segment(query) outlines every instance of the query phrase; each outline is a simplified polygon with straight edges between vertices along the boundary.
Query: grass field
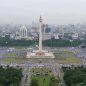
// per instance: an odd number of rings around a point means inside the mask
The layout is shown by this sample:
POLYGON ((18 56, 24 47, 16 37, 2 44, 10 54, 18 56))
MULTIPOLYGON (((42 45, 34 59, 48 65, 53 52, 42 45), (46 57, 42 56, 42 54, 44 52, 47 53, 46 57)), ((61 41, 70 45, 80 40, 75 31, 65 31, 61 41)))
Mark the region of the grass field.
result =
POLYGON ((36 80, 38 84, 37 86, 50 86, 51 83, 56 85, 52 85, 54 86, 58 86, 58 85, 60 82, 59 78, 57 76, 53 76, 52 71, 52 69, 50 68, 33 68, 32 71, 32 73, 41 73, 39 74, 41 75, 35 74, 36 75, 32 74, 31 78, 31 82, 32 80, 36 80), (47 73, 47 75, 43 75, 42 73, 47 73), (58 84, 56 84, 56 83, 57 83, 58 84))
POLYGON ((14 58, 10 57, 8 58, 0 58, 0 62, 5 62, 14 63, 12 62, 19 63, 25 63, 26 59, 22 58, 14 58))
POLYGON ((5 62, 16 62, 16 59, 14 58, 0 58, 0 61, 5 62))
POLYGON ((25 57, 23 56, 17 55, 17 53, 15 52, 7 52, 6 54, 5 52, 5 57, 1 58, 0 59, 1 62, 15 62, 19 63, 22 62, 27 61, 25 57))
POLYGON ((38 82, 38 86, 49 86, 50 79, 51 77, 50 73, 52 72, 51 68, 33 68, 32 71, 34 73, 48 73, 49 75, 44 76, 46 75, 32 75, 31 80, 34 79, 36 79, 38 82))
POLYGON ((67 64, 70 63, 80 63, 82 61, 78 58, 77 58, 76 54, 75 56, 73 52, 67 51, 59 51, 53 55, 55 55, 55 61, 59 63, 64 63, 62 64, 67 63, 67 64))
POLYGON ((31 79, 36 79, 38 82, 38 86, 49 86, 50 78, 49 74, 48 76, 39 76, 35 75, 37 76, 32 76, 31 79))

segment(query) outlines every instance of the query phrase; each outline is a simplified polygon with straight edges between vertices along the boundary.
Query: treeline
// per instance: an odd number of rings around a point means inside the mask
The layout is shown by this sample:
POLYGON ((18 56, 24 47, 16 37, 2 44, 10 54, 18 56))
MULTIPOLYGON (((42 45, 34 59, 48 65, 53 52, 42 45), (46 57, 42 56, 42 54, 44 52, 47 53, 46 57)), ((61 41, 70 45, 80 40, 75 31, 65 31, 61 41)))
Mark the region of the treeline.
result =
POLYGON ((33 40, 24 40, 26 39, 17 40, 6 38, 1 38, 0 36, 0 46, 29 46, 34 44, 36 42, 33 40))
POLYGON ((7 67, 7 68, 0 67, 0 86, 19 86, 22 76, 22 70, 18 68, 7 67))
MULTIPOLYGON (((8 37, 3 37, 5 38, 0 37, 0 46, 9 46, 7 47, 12 46, 29 46, 33 45, 31 46, 38 44, 38 40, 27 40, 23 39, 19 40, 11 39, 8 37)), ((72 41, 64 39, 49 39, 51 40, 47 40, 43 41, 43 46, 54 47, 66 47, 77 46, 81 44, 82 42, 79 40, 74 40, 72 41)))
POLYGON ((46 46, 48 46, 51 47, 49 46, 54 47, 74 47, 80 45, 82 42, 79 40, 73 40, 73 41, 62 39, 53 39, 49 40, 43 41, 43 45, 46 46))
POLYGON ((63 66, 64 75, 64 79, 67 86, 86 86, 86 68, 84 67, 72 67, 74 68, 68 67, 70 68, 66 67, 68 68, 64 67, 63 66))

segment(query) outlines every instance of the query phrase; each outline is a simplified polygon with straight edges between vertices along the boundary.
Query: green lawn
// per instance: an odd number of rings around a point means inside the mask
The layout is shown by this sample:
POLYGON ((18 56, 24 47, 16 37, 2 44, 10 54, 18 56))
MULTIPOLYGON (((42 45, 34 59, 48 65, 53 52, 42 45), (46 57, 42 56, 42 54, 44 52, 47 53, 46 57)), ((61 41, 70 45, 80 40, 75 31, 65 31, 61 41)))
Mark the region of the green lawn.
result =
POLYGON ((50 68, 33 68, 32 71, 34 73, 48 73, 48 75, 32 75, 31 80, 34 79, 36 79, 38 82, 38 86, 49 86, 50 79, 51 77, 50 73, 52 73, 52 69, 50 68))
POLYGON ((14 58, 10 57, 8 58, 0 58, 0 62, 10 62, 13 63, 11 62, 20 63, 25 63, 26 59, 22 58, 14 58))
POLYGON ((32 76, 31 79, 36 79, 38 82, 38 86, 49 86, 50 78, 49 74, 48 76, 39 76, 35 75, 37 76, 32 76))
POLYGON ((59 63, 64 63, 62 64, 67 63, 80 63, 82 61, 78 58, 77 57, 73 52, 67 51, 57 51, 59 52, 55 53, 55 61, 59 63))
POLYGON ((0 61, 3 62, 18 62, 18 63, 26 61, 26 58, 23 56, 18 56, 16 52, 7 52, 5 55, 7 56, 4 58, 0 58, 0 61))
MULTIPOLYGON (((31 76, 31 82, 32 80, 36 80, 38 84, 37 86, 51 86, 49 84, 56 84, 56 83, 59 84, 60 82, 59 78, 57 76, 53 76, 53 74, 52 74, 52 69, 51 68, 34 68, 32 69, 32 73, 34 73, 34 74, 32 74, 32 76, 31 76), (42 73, 47 73, 47 75, 42 75, 42 73), (36 75, 36 73, 41 73, 40 75, 36 75), (51 81, 51 80, 54 80, 54 81, 51 81), (54 82, 54 81, 56 81, 54 82), (35 74, 35 75, 34 74, 35 74), (53 78, 53 79, 52 79, 53 78)), ((58 86, 58 85, 54 85, 54 86, 58 86)))
POLYGON ((0 61, 7 62, 16 62, 16 59, 14 58, 1 58, 0 61))

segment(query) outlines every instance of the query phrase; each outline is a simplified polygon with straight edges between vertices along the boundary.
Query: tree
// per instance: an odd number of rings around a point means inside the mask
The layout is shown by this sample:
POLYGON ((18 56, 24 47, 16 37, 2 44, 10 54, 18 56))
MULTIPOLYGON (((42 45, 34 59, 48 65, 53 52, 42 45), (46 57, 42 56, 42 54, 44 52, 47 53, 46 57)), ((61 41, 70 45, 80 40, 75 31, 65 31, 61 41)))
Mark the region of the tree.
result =
POLYGON ((22 70, 18 68, 15 68, 7 66, 7 68, 0 67, 0 86, 19 86, 20 80, 21 82, 22 74, 22 70))
POLYGON ((38 86, 38 81, 36 79, 32 79, 30 85, 31 86, 38 86))

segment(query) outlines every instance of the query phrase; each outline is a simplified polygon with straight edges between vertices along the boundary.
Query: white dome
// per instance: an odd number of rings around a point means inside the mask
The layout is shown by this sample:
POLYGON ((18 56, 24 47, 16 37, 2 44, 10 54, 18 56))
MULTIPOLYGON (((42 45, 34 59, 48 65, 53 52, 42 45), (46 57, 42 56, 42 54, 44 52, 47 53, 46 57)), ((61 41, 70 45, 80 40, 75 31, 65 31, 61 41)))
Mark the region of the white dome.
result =
POLYGON ((27 37, 27 30, 26 26, 22 26, 20 29, 20 36, 24 38, 27 37))
POLYGON ((27 30, 26 26, 23 26, 19 29, 22 30, 27 30))

